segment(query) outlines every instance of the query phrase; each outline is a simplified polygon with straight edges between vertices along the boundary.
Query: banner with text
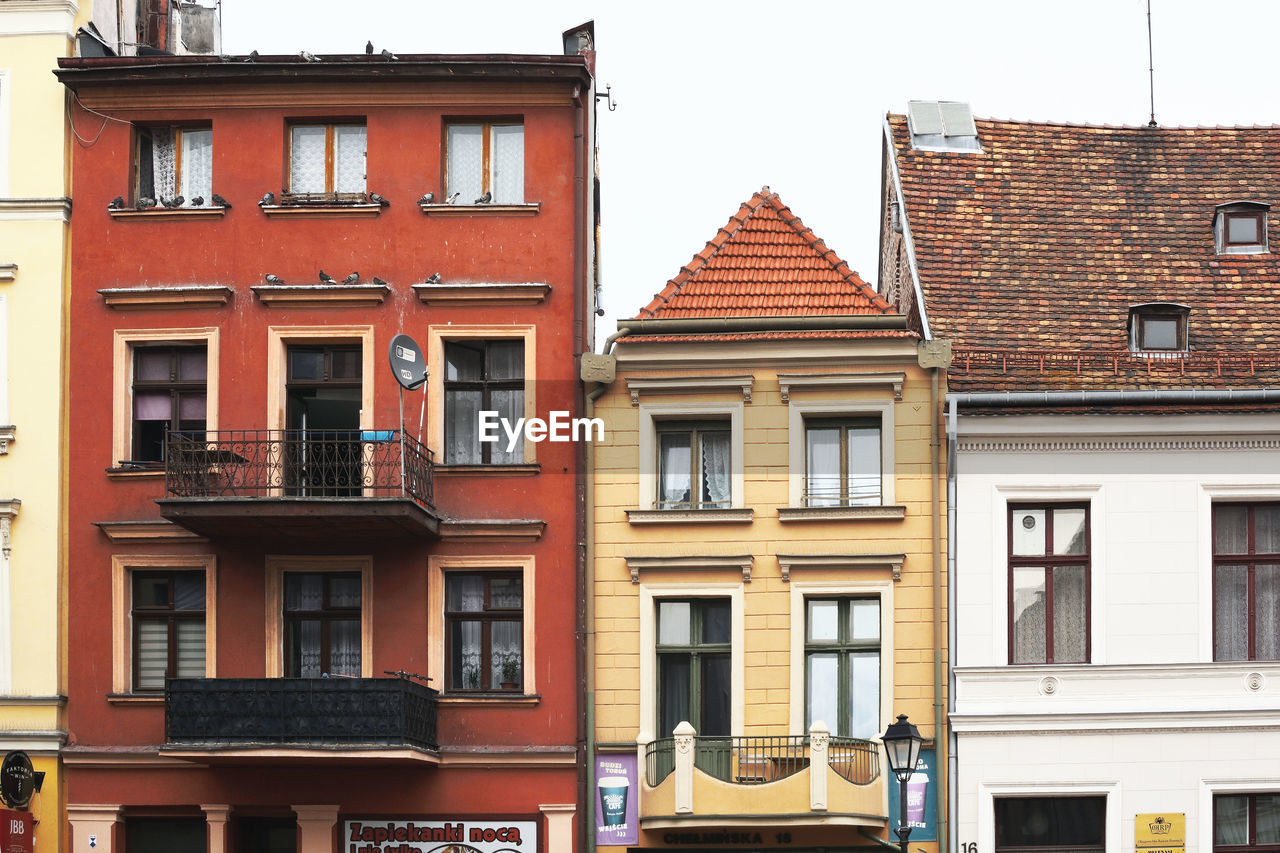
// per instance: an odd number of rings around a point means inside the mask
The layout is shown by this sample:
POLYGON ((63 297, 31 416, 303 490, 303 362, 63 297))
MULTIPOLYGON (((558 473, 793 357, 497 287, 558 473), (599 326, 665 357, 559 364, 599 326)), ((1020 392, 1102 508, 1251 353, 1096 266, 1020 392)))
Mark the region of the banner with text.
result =
POLYGON ((637 757, 635 753, 597 755, 595 766, 595 817, 597 845, 638 844, 638 796, 637 757))
POLYGON ((418 819, 374 819, 349 819, 344 822, 342 853, 480 853, 534 853, 538 850, 537 825, 536 821, 485 821, 418 819))

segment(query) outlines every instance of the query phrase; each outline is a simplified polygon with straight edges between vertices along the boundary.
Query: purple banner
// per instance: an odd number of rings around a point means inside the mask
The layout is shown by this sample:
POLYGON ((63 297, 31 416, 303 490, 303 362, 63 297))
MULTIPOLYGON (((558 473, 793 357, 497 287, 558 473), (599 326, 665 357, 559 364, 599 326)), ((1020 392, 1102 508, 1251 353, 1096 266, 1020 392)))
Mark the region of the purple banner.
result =
POLYGON ((597 845, 638 845, 638 799, 637 756, 632 754, 597 755, 595 765, 594 803, 597 845))

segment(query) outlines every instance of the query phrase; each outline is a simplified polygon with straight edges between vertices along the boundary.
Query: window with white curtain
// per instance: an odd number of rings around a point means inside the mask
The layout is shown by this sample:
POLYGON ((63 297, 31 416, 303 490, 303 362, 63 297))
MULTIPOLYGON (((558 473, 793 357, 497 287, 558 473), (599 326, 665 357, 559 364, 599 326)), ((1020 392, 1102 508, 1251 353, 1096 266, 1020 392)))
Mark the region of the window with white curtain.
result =
POLYGON ((203 571, 136 571, 132 573, 133 687, 135 691, 163 691, 166 677, 199 678, 205 676, 206 651, 205 646, 205 576, 203 571))
POLYGON ((1280 503, 1220 503, 1213 506, 1214 660, 1280 660, 1280 503))
POLYGON ((207 127, 139 127, 137 131, 138 148, 135 205, 145 206, 148 199, 152 206, 171 202, 180 197, 184 200, 180 206, 192 207, 198 199, 200 204, 211 205, 212 187, 212 130, 207 127))
POLYGON ((509 441, 506 429, 516 430, 518 422, 525 414, 525 339, 493 340, 489 341, 464 339, 444 342, 444 380, 445 464, 518 464, 524 461, 523 432, 519 433, 514 445, 509 441), (482 441, 480 437, 481 412, 495 412, 498 419, 506 425, 489 434, 498 436, 494 441, 482 441))
POLYGON ((458 193, 457 204, 474 204, 489 193, 489 202, 496 204, 524 204, 524 127, 521 122, 450 123, 446 129, 446 196, 458 193))
POLYGON ((1234 851, 1257 853, 1280 850, 1280 792, 1221 794, 1214 796, 1213 813, 1214 835, 1213 850, 1217 853, 1228 853, 1234 851))
POLYGON ((523 580, 520 572, 450 572, 445 573, 445 629, 447 681, 446 690, 487 692, 522 691, 524 678, 523 625, 523 580))
POLYGON ((805 505, 814 507, 833 506, 874 506, 881 504, 881 446, 880 423, 876 418, 837 419, 833 418, 807 418, 805 422, 805 505))
POLYGON ((1051 505, 1010 505, 1008 511, 1009 533, 1009 655, 1012 664, 1065 663, 1088 663, 1090 651, 1089 626, 1090 555, 1088 506, 1079 504, 1051 505))
POLYGON ((729 421, 661 422, 656 424, 658 451, 658 492, 656 505, 658 509, 722 509, 731 507, 731 430, 729 421))
POLYGON ((367 126, 361 123, 292 124, 289 129, 289 172, 285 200, 300 200, 356 202, 365 200, 366 184, 367 126))
POLYGON ((360 677, 362 672, 361 577, 360 572, 285 572, 284 579, 285 676, 308 678, 337 676, 342 677, 360 677))

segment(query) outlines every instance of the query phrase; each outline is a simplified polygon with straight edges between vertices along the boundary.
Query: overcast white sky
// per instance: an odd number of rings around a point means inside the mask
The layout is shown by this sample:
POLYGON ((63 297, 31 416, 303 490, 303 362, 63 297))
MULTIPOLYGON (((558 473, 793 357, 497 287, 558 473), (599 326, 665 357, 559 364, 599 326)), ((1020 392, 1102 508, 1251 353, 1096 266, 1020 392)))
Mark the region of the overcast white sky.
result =
MULTIPOLYGON (((601 337, 613 330, 615 319, 634 315, 757 189, 766 184, 865 279, 875 284, 883 116, 904 110, 909 98, 969 101, 978 117, 1132 125, 1147 124, 1149 112, 1146 0, 980 0, 721 2, 652 0, 648 2, 373 0, 222 0, 223 48, 226 53, 361 53, 367 40, 400 53, 561 53, 561 31, 594 18, 600 89, 611 82, 618 110, 598 112, 602 182, 604 302, 601 337)), ((1280 110, 1270 90, 1280 5, 1272 0, 1152 0, 1156 119, 1162 126, 1277 124, 1280 110)))

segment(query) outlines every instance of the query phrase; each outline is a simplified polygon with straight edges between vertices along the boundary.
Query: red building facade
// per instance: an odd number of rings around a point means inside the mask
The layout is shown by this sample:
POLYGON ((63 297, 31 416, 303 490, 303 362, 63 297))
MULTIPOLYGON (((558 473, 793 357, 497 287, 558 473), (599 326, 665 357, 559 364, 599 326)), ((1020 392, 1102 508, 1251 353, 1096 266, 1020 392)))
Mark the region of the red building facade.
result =
POLYGON ((590 27, 566 35, 566 56, 147 57, 64 60, 58 75, 71 91, 77 136, 70 329, 67 816, 72 851, 105 851, 558 851, 578 848, 580 755, 581 446, 567 441, 481 440, 480 419, 575 417, 581 408, 575 356, 590 347, 594 237, 593 58, 590 27), (400 355, 429 369, 426 383, 403 391, 387 359, 397 334, 400 355))

